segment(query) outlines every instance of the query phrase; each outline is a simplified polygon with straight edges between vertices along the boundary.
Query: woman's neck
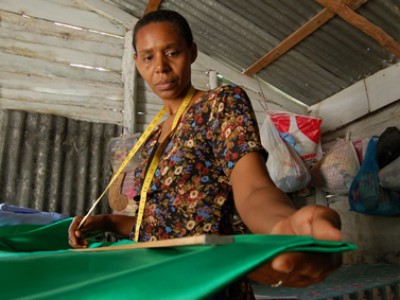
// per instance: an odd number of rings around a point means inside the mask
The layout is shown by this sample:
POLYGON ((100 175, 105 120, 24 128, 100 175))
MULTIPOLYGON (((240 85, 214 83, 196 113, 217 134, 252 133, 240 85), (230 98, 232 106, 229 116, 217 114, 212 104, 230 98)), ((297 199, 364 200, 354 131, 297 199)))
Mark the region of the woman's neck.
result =
POLYGON ((167 112, 169 116, 175 116, 179 109, 179 108, 183 101, 183 99, 177 99, 175 100, 163 100, 164 105, 166 108, 167 112))
MULTIPOLYGON (((191 85, 189 85, 185 92, 181 96, 174 99, 167 99, 169 100, 162 99, 163 103, 166 108, 167 112, 169 116, 175 116, 179 109, 181 105, 188 93, 191 87, 191 85)), ((195 95, 194 94, 192 98, 194 98, 195 95)))

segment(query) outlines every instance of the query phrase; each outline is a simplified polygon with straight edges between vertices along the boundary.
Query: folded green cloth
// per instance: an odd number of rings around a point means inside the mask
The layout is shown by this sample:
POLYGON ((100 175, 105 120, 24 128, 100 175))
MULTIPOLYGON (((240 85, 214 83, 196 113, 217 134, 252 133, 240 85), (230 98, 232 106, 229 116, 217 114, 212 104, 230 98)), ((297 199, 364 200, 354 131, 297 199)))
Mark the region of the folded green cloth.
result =
MULTIPOLYGON (((6 226, 0 227, 0 251, 13 251, 15 252, 28 251, 26 252, 57 250, 69 248, 68 237, 68 228, 73 218, 67 218, 45 225, 33 225, 25 224, 10 226, 6 226)), ((5 254, 0 252, 0 257, 5 254)))
MULTIPOLYGON (((43 226, 14 226, 0 229, 0 268, 1 272, 0 289, 2 299, 92 299, 200 299, 212 294, 266 262, 279 253, 290 251, 340 252, 354 250, 355 246, 351 243, 322 241, 303 236, 255 235, 242 235, 234 236, 234 243, 218 245, 184 246, 178 247, 85 252, 68 250, 67 230, 72 219, 66 219, 43 226)), ((134 242, 129 239, 111 244, 118 245, 134 242)))

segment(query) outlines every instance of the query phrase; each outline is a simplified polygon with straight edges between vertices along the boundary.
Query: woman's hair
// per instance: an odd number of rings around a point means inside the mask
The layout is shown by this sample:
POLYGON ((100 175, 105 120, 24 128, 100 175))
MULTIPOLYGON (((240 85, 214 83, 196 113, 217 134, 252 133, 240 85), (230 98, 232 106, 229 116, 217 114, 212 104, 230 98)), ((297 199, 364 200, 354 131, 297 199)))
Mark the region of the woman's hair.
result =
POLYGON ((137 32, 142 28, 151 23, 162 22, 168 22, 176 26, 181 35, 189 47, 191 47, 193 42, 193 37, 191 29, 187 21, 183 16, 178 13, 174 11, 168 10, 156 10, 158 11, 151 12, 147 14, 141 19, 137 22, 134 28, 133 33, 133 39, 132 44, 136 53, 136 44, 137 32))

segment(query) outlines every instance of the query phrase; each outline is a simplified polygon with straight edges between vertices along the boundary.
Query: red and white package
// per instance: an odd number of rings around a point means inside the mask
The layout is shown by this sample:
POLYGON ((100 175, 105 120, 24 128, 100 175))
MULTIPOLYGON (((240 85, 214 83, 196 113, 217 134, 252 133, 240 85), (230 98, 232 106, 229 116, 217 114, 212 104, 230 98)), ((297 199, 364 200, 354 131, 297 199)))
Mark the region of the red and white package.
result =
POLYGON ((285 139, 288 144, 294 148, 306 165, 310 167, 315 162, 322 158, 322 150, 320 141, 321 133, 321 127, 322 119, 316 117, 300 115, 294 113, 283 111, 276 111, 268 110, 267 113, 268 114, 283 138, 285 139))

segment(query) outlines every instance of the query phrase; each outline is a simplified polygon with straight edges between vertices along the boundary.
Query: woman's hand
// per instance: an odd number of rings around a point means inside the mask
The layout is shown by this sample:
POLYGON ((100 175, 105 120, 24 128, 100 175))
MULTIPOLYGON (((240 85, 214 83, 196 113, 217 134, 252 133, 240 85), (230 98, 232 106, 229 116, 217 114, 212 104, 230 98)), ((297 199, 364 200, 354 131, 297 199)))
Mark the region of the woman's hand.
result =
MULTIPOLYGON (((329 254, 298 252, 289 252, 277 256, 272 261, 258 269, 249 275, 250 278, 261 283, 271 285, 280 285, 294 287, 304 287, 319 282, 339 267, 342 261, 340 254, 329 254)), ((302 208, 290 216, 278 222, 272 229, 271 234, 305 235, 313 237, 317 239, 326 240, 339 241, 343 238, 340 229, 340 219, 338 213, 326 207, 314 205, 310 205, 302 208)))
POLYGON ((105 231, 107 220, 106 215, 99 215, 95 216, 89 216, 85 221, 83 225, 78 229, 79 225, 84 218, 80 216, 74 217, 74 218, 70 226, 68 231, 69 241, 70 246, 77 248, 85 248, 88 246, 88 242, 86 238, 88 235, 103 231, 105 231))
MULTIPOLYGON (((231 178, 236 208, 242 219, 251 232, 259 234, 271 234, 311 236, 317 239, 339 241, 343 238, 340 229, 340 219, 338 213, 324 206, 310 205, 297 210, 287 196, 274 185, 265 166, 265 162, 259 153, 253 152, 241 158, 232 171, 231 178)), ((286 253, 277 256, 269 263, 249 275, 250 278, 263 283, 273 285, 279 283, 286 286, 301 287, 321 281, 330 273, 339 267, 341 263, 341 255, 310 253, 286 253)))
POLYGON ((136 218, 131 216, 124 215, 110 214, 101 215, 89 216, 85 221, 82 226, 78 229, 79 225, 83 218, 84 217, 79 216, 75 217, 72 222, 70 226, 68 231, 69 237, 69 243, 72 247, 77 248, 85 248, 88 246, 88 242, 86 238, 89 235, 100 233, 108 231, 113 232, 119 235, 128 237, 130 232, 131 231, 136 220, 136 218))

